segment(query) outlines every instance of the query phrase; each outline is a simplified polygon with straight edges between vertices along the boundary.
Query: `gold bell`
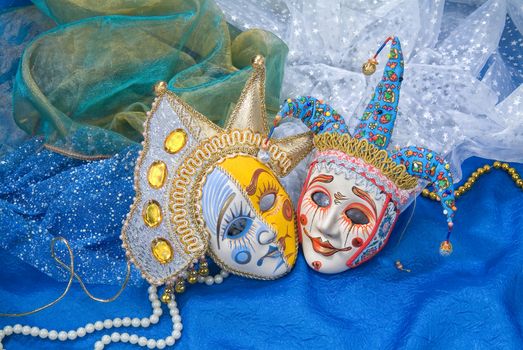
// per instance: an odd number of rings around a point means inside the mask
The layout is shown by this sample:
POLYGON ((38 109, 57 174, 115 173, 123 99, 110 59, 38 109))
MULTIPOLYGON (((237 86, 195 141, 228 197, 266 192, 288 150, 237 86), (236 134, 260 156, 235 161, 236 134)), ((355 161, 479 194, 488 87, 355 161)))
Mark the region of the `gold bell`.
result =
POLYGON ((197 282, 198 280, 198 274, 196 270, 193 269, 189 271, 189 275, 187 279, 187 281, 191 284, 193 284, 197 282))
POLYGON ((374 58, 370 58, 367 62, 362 65, 362 70, 363 74, 367 75, 371 76, 370 75, 374 74, 376 70, 376 66, 378 65, 378 61, 374 58))
POLYGON ((209 274, 209 270, 207 261, 202 261, 203 262, 200 262, 199 272, 198 270, 199 275, 204 277, 208 275, 209 274))
POLYGON ((184 292, 186 288, 185 285, 184 281, 180 279, 180 280, 177 281, 175 287, 175 291, 180 294, 184 292))
POLYGON ((166 304, 167 304, 172 301, 172 295, 173 291, 172 286, 167 286, 164 291, 164 292, 161 297, 161 301, 166 304))
POLYGON ((449 240, 446 240, 441 243, 439 251, 441 256, 448 256, 452 253, 453 249, 452 245, 449 240))

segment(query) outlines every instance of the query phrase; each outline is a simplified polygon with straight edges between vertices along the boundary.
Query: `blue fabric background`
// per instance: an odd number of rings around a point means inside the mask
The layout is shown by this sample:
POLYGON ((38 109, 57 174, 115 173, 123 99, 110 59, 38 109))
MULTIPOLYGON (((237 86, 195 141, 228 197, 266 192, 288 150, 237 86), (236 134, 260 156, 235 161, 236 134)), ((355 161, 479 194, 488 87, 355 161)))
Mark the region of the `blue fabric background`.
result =
MULTIPOLYGON (((399 245, 398 240, 413 207, 403 213, 386 248, 375 258, 360 267, 338 275, 322 275, 308 269, 301 255, 292 273, 282 279, 270 282, 250 280, 233 276, 220 285, 209 286, 203 285, 190 286, 185 294, 177 297, 184 326, 182 337, 175 348, 186 349, 212 348, 231 349, 377 348, 384 349, 521 349, 523 345, 523 274, 522 212, 523 191, 517 189, 505 172, 492 170, 492 174, 481 177, 474 188, 458 200, 453 239, 454 254, 446 258, 438 256, 438 245, 445 235, 445 224, 439 204, 423 198, 418 198, 414 215, 399 245), (412 273, 398 271, 393 264, 398 258, 412 273)), ((118 300, 109 304, 101 304, 87 299, 76 282, 69 295, 53 308, 22 318, 0 318, 0 326, 18 323, 54 329, 74 329, 96 320, 117 317, 144 317, 151 313, 145 284, 129 286, 118 300)), ((60 294, 66 283, 57 282, 2 250, 0 276, 0 312, 24 311, 42 305, 60 294)), ((91 349, 97 339, 111 331, 94 333, 77 341, 64 343, 12 335, 3 342, 7 349, 91 349)), ((165 337, 171 329, 169 314, 162 316, 160 324, 136 332, 146 336, 165 337)), ((98 296, 110 296, 117 290, 117 286, 89 285, 98 296)), ((464 163, 464 173, 469 174, 485 160, 471 159, 464 163)), ((131 349, 130 344, 111 344, 108 349, 131 349)), ((84 165, 73 164, 79 167, 93 167, 93 163, 84 165)), ((523 166, 518 164, 516 168, 523 174, 523 166)), ((115 215, 126 215, 120 209, 115 215)))

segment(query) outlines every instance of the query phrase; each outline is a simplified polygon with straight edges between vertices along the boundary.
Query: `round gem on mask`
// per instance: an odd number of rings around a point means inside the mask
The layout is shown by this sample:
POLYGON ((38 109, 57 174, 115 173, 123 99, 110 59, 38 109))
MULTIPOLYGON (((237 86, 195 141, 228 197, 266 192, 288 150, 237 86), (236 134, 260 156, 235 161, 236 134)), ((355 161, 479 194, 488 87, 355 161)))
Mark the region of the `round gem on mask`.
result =
POLYGON ((246 264, 250 262, 251 258, 251 254, 250 252, 245 250, 240 250, 242 251, 237 252, 235 256, 234 255, 234 260, 239 264, 246 264))
POLYGON ((144 221, 147 226, 151 227, 155 227, 159 225, 161 223, 162 219, 162 213, 161 208, 158 202, 153 200, 150 200, 146 205, 143 210, 142 215, 144 221))
POLYGON ((167 176, 167 167, 165 163, 161 161, 155 161, 149 166, 147 177, 149 185, 153 188, 157 189, 161 188, 164 184, 167 176))
POLYGON ((261 149, 258 153, 257 158, 263 163, 268 163, 270 160, 270 153, 265 150, 261 149))
POLYGON ((173 131, 167 136, 167 137, 164 142, 164 149, 169 153, 174 154, 180 151, 185 145, 187 140, 187 136, 184 130, 182 129, 177 129, 173 131))
POLYGON ((174 258, 173 250, 171 245, 166 239, 162 238, 155 238, 152 243, 151 248, 153 255, 157 261, 163 264, 169 263, 174 258))

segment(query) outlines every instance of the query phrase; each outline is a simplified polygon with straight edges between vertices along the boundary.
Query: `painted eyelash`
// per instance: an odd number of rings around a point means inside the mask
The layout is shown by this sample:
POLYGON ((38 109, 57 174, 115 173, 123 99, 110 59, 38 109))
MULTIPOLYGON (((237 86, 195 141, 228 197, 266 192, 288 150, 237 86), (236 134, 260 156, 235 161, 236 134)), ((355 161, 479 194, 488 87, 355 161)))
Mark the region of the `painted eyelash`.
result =
POLYGON ((259 193, 257 196, 259 201, 264 195, 266 195, 268 193, 275 193, 275 195, 278 191, 278 187, 277 185, 274 181, 268 180, 267 180, 259 186, 259 193))
MULTIPOLYGON (((222 240, 224 239, 226 233, 225 230, 232 221, 237 218, 242 217, 248 218, 254 221, 255 217, 250 207, 244 208, 243 202, 240 202, 239 209, 237 204, 236 204, 228 210, 223 220, 222 227, 220 228, 222 240)), ((254 237, 255 225, 251 224, 249 231, 242 237, 235 239, 229 239, 228 241, 230 249, 243 248, 247 248, 247 244, 254 250, 251 240, 254 237)))

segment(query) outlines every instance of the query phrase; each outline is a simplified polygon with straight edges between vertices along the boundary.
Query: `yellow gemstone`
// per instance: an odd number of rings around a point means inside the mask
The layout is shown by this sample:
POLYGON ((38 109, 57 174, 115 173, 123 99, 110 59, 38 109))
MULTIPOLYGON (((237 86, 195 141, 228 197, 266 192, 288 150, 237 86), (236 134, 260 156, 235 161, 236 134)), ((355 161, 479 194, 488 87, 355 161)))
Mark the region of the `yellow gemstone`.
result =
POLYGON ((157 202, 153 200, 148 202, 144 208, 142 215, 144 220, 145 224, 150 227, 155 227, 159 225, 161 223, 162 219, 162 213, 161 208, 158 202, 157 202))
POLYGON ((152 243, 151 249, 154 256, 156 260, 162 264, 168 263, 172 260, 174 256, 172 247, 168 241, 162 238, 156 238, 152 243))
POLYGON ((167 137, 164 142, 164 146, 165 150, 169 153, 174 154, 180 151, 185 145, 187 140, 187 136, 184 130, 182 129, 177 129, 173 131, 167 136, 167 137))
POLYGON ((167 176, 167 167, 165 163, 161 161, 154 161, 149 168, 147 178, 150 186, 156 189, 161 188, 164 184, 165 180, 167 176))

